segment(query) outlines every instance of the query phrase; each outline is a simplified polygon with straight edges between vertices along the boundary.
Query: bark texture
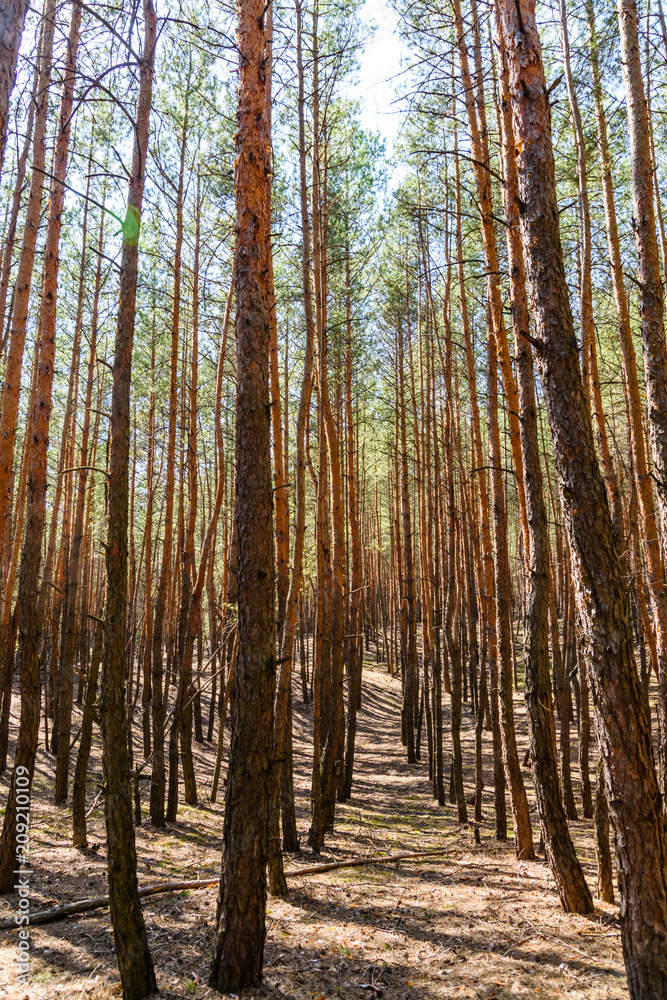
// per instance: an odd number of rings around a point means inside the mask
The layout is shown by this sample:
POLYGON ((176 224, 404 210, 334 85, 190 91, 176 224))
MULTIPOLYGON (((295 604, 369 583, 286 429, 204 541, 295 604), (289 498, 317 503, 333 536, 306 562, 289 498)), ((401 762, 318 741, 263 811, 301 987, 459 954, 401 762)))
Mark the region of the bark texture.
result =
POLYGON ((560 793, 549 663, 549 536, 540 457, 532 349, 528 339, 529 321, 523 250, 521 240, 515 150, 509 91, 509 78, 499 22, 497 22, 501 62, 502 142, 504 177, 504 205, 508 226, 507 235, 512 323, 514 331, 522 449, 528 520, 528 571, 526 581, 525 648, 525 695, 530 723, 531 759, 543 841, 562 905, 565 912, 593 912, 593 902, 572 842, 560 793))
POLYGON ((2 172, 8 132, 9 103, 15 80, 18 54, 29 4, 28 0, 10 0, 0 6, 0 176, 2 172))
POLYGON ((117 956, 125 1000, 138 1000, 156 990, 156 981, 138 892, 126 710, 126 659, 125 652, 128 593, 128 527, 130 431, 130 396, 138 268, 138 247, 148 144, 157 22, 152 0, 144 0, 144 43, 137 102, 135 140, 126 214, 123 232, 119 301, 112 380, 108 478, 108 519, 106 553, 106 609, 101 689, 101 704, 110 908, 117 956))
MULTIPOLYGON (((618 18, 632 167, 633 225, 637 255, 637 274, 644 360, 646 405, 657 505, 662 528, 663 548, 667 534, 667 343, 665 338, 663 273, 659 257, 654 196, 659 193, 655 185, 649 114, 644 86, 639 42, 637 6, 635 0, 618 0, 618 18)), ((659 693, 658 706, 661 735, 662 765, 662 795, 667 795, 667 768, 665 764, 665 747, 667 743, 667 642, 664 632, 666 624, 664 595, 659 595, 657 581, 653 580, 651 585, 659 655, 659 693)))
MULTIPOLYGON (((43 337, 53 337, 55 342, 60 238, 65 189, 64 185, 67 169, 71 120, 81 17, 81 7, 76 1, 73 5, 67 44, 67 52, 54 158, 45 251, 41 309, 40 314, 43 337)), ((59 708, 56 723, 58 730, 58 752, 56 772, 55 802, 63 802, 67 798, 72 702, 72 665, 68 645, 66 658, 61 657, 60 684, 58 703, 59 708)), ((85 272, 85 260, 86 212, 84 216, 83 245, 81 263, 79 303, 82 299, 82 288, 85 272)), ((78 309, 73 357, 79 353, 80 313, 78 309)), ((75 591, 65 603, 65 621, 69 626, 68 614, 75 601, 75 591)))
POLYGON ((8 559, 11 534, 13 468, 21 382, 21 371, 25 344, 29 302, 41 208, 46 158, 46 134, 52 66, 53 41, 56 17, 56 0, 48 0, 44 15, 39 58, 40 66, 37 86, 33 141, 33 157, 30 187, 24 220, 24 228, 15 286, 10 336, 2 395, 2 406, 0 414, 0 573, 4 574, 8 559))
POLYGON ((589 409, 586 404, 566 280, 559 228, 549 104, 533 0, 512 4, 499 0, 503 37, 507 52, 517 160, 522 234, 536 333, 536 348, 550 426, 564 518, 569 538, 578 614, 595 713, 611 817, 614 827, 621 900, 622 939, 630 993, 634 999, 667 997, 667 834, 649 732, 633 655, 628 596, 623 583, 607 495, 598 464, 589 409))
POLYGON ((274 635, 274 550, 270 425, 269 362, 270 319, 269 314, 270 195, 271 179, 270 138, 266 96, 266 45, 264 0, 242 0, 238 7, 239 88, 236 175, 237 240, 235 282, 237 308, 236 329, 237 389, 236 416, 236 500, 238 612, 238 646, 232 702, 232 733, 225 815, 223 859, 218 906, 217 937, 209 984, 223 992, 236 991, 255 984, 261 979, 265 933, 267 837, 267 819, 272 763, 275 678, 274 635))

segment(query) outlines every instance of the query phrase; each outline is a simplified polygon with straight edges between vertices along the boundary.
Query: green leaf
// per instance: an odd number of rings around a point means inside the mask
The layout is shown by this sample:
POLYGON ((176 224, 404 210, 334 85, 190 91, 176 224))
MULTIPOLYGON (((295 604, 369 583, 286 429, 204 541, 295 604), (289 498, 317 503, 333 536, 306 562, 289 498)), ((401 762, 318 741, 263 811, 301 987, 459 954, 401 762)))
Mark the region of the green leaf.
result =
POLYGON ((123 239, 126 244, 135 245, 138 243, 141 219, 139 209, 135 206, 129 204, 122 226, 123 239))

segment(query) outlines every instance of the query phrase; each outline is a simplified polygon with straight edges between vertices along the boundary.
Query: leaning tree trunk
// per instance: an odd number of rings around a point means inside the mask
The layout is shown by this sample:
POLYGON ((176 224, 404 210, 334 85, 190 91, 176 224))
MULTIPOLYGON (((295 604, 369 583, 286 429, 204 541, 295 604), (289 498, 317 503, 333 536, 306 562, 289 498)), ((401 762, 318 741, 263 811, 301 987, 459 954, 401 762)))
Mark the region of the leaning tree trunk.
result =
POLYGON ((622 937, 630 994, 633 1000, 667 998, 667 832, 648 725, 634 659, 628 597, 622 578, 607 494, 598 464, 591 420, 584 394, 560 237, 549 105, 533 0, 499 0, 503 36, 507 53, 517 159, 522 235, 536 331, 535 344, 552 436, 564 518, 570 541, 578 614, 594 705, 618 860, 622 937))
POLYGON ((103 752, 110 908, 116 950, 125 1000, 139 1000, 157 988, 138 891, 126 711, 126 664, 125 651, 128 590, 128 482, 130 438, 130 393, 138 267, 138 247, 149 131, 157 21, 152 0, 144 0, 144 46, 137 103, 135 138, 127 208, 123 231, 119 303, 114 354, 108 468, 108 520, 106 552, 106 611, 101 695, 103 752))
MULTIPOLYGON (((592 85, 598 131, 601 180, 610 267, 618 324, 631 451, 640 517, 638 521, 643 542, 643 555, 655 631, 655 639, 647 620, 646 632, 661 673, 667 672, 667 593, 665 585, 651 470, 648 463, 644 433, 644 418, 629 308, 625 285, 614 198, 614 187, 602 82, 600 71, 594 6, 592 0, 586 0, 592 85)), ((638 580, 638 598, 641 608, 645 607, 643 586, 638 580)))
POLYGON ((209 984, 224 993, 256 984, 261 977, 265 934, 268 796, 270 791, 273 741, 273 707, 275 684, 274 627, 274 548, 270 429, 268 280, 270 244, 271 149, 266 97, 266 61, 265 8, 263 0, 241 0, 238 10, 239 88, 236 175, 237 242, 235 284, 237 308, 236 329, 237 389, 236 412, 236 497, 235 518, 237 530, 238 647, 232 702, 232 730, 225 814, 223 860, 218 904, 216 944, 209 984))
POLYGON ((531 758, 538 810, 545 849, 563 908, 567 912, 593 912, 592 898, 572 842, 560 793, 549 663, 549 569, 550 563, 547 513, 544 498, 537 418, 532 349, 528 339, 529 319, 525 283, 525 267, 520 235, 515 149, 509 93, 509 81, 505 55, 501 45, 502 149, 505 182, 504 205, 508 226, 507 246, 510 275, 511 310, 514 331, 521 434, 528 517, 528 573, 526 585, 525 655, 525 695, 530 725, 531 758))
MULTIPOLYGON (((618 0, 618 13, 623 73, 625 85, 632 168, 633 225, 637 255, 637 273, 643 349, 649 438, 653 462, 657 504, 662 530, 663 548, 667 537, 667 346, 665 334, 663 274, 659 258, 654 201, 654 185, 649 118, 643 82, 637 23, 638 18, 635 0, 618 0)), ((667 794, 667 767, 665 763, 667 736, 667 664, 664 657, 665 641, 663 631, 665 620, 663 608, 663 618, 656 616, 660 660, 658 705, 662 755, 662 794, 667 794)))

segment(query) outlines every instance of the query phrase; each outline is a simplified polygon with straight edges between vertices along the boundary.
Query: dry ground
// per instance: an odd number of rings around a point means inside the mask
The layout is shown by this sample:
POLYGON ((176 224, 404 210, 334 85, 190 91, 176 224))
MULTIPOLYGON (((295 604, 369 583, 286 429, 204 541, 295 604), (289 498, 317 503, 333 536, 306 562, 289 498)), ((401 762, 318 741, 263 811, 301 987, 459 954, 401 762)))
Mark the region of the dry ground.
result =
MULTIPOLYGON (((620 1000, 627 997, 616 907, 600 904, 592 918, 563 915, 545 862, 517 864, 511 844, 498 844, 493 838, 490 759, 486 763, 483 842, 476 848, 470 830, 458 827, 454 805, 439 808, 432 798, 423 746, 421 763, 408 766, 400 740, 400 684, 386 675, 385 667, 367 663, 352 800, 337 808, 336 835, 327 840, 322 861, 446 847, 445 857, 341 870, 309 877, 290 877, 287 899, 269 898, 264 984, 243 994, 243 1000, 324 1000, 472 998, 503 1000, 519 995, 538 1000, 557 997, 620 1000)), ((15 931, 0 931, 0 995, 21 1000, 106 1000, 120 994, 108 909, 31 930, 31 985, 17 984, 14 971, 15 931)), ((52 805, 53 759, 40 746, 32 806, 32 853, 31 906, 98 895, 106 891, 106 859, 102 811, 97 810, 89 820, 90 851, 80 852, 70 846, 71 812, 52 805)), ((206 986, 213 941, 216 889, 149 897, 143 906, 162 999, 186 997, 211 1000, 219 995, 206 986)), ((209 745, 195 746, 201 806, 180 808, 178 822, 161 832, 145 824, 136 830, 140 886, 165 880, 213 877, 219 872, 223 808, 208 801, 215 753, 209 745)), ((309 708, 295 701, 295 774, 299 830, 304 844, 307 840, 312 730, 309 708)), ((578 851, 591 885, 595 885, 595 861, 590 822, 572 824, 578 851)), ((473 724, 468 708, 463 709, 466 789, 473 788, 473 724)), ((90 774, 89 803, 93 801, 101 773, 97 736, 90 774)), ((526 745, 525 715, 520 694, 515 697, 521 753, 526 745)), ((285 859, 288 869, 316 861, 305 847, 301 854, 285 859)), ((12 914, 17 899, 0 899, 0 917, 12 914)), ((4 775, 0 790, 4 802, 8 778, 4 775)), ((149 789, 143 784, 144 808, 149 789)))

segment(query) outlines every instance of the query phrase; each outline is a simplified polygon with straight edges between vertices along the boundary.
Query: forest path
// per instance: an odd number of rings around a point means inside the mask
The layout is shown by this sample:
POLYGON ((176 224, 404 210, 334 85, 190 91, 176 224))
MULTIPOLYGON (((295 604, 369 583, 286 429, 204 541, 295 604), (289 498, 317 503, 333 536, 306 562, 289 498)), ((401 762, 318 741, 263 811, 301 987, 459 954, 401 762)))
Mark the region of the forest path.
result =
MULTIPOLYGON (((493 837, 490 741, 485 733, 485 790, 481 846, 475 847, 470 829, 458 825, 455 805, 437 806, 428 775, 425 724, 423 729, 421 761, 409 766, 400 738, 400 682, 389 677, 384 666, 366 662, 351 801, 337 807, 336 832, 325 844, 325 857, 338 858, 445 848, 445 857, 337 871, 312 879, 297 880, 288 902, 271 900, 269 906, 276 924, 268 941, 281 929, 271 966, 282 994, 298 998, 382 996, 388 999, 460 997, 502 999, 517 996, 597 1000, 628 997, 615 908, 602 904, 593 918, 565 915, 561 911, 547 863, 517 863, 512 843, 498 844, 493 837)), ((474 724, 468 706, 464 706, 462 733, 466 795, 474 789, 474 724)), ((595 884, 595 869, 589 823, 573 823, 573 834, 591 886, 595 884)), ((521 696, 514 700, 521 753, 527 744, 526 719, 521 696)), ((302 802, 311 784, 304 752, 296 779, 302 802)), ((308 733, 309 711, 302 706, 295 710, 296 731, 308 733)), ((449 698, 445 695, 445 772, 449 775, 449 698)), ((536 840, 540 832, 532 803, 536 840)), ((532 802, 530 773, 524 772, 532 802)))
MULTIPOLYGON (((508 1000, 512 997, 619 1000, 627 998, 616 907, 601 905, 592 919, 562 914, 547 864, 517 864, 511 843, 499 845, 492 836, 490 739, 485 733, 485 795, 481 846, 474 846, 471 830, 457 825, 455 806, 437 807, 427 772, 425 727, 420 762, 409 766, 400 739, 400 681, 389 677, 385 665, 366 661, 351 801, 337 807, 335 828, 318 860, 307 848, 285 860, 286 867, 408 851, 446 849, 445 856, 332 871, 311 877, 290 877, 287 899, 269 898, 264 985, 243 993, 243 1000, 324 1000, 474 998, 508 1000)), ((31 931, 32 985, 18 985, 13 969, 15 932, 0 938, 0 995, 19 1000, 107 1000, 120 994, 108 910, 36 928, 31 931)), ((95 849, 80 853, 69 846, 71 812, 52 806, 53 760, 40 748, 33 806, 31 906, 101 894, 106 886, 103 818, 98 810, 89 821, 89 840, 95 849)), ((216 889, 152 897, 144 907, 162 1000, 190 997, 212 1000, 219 995, 205 985, 213 942, 216 889)), ((161 831, 143 824, 137 831, 139 885, 175 878, 209 878, 220 872, 222 805, 209 802, 215 747, 194 744, 201 806, 179 808, 179 822, 161 831)), ((294 702, 295 786, 298 828, 303 846, 307 840, 312 759, 312 706, 294 702)), ((596 880, 590 823, 574 823, 573 832, 590 885, 596 880)), ((472 791, 474 729, 468 706, 463 707, 463 738, 466 792, 472 791)), ((99 739, 96 735, 88 796, 92 802, 100 776, 99 739)), ((525 714, 519 694, 515 701, 520 747, 525 746, 525 714)), ((445 763, 449 769, 448 700, 445 695, 445 763)), ((12 898, 0 901, 0 915, 10 915, 17 902, 12 898)), ((135 717, 135 744, 139 758, 140 718, 135 717)), ((148 784, 142 787, 145 808, 148 784)))

